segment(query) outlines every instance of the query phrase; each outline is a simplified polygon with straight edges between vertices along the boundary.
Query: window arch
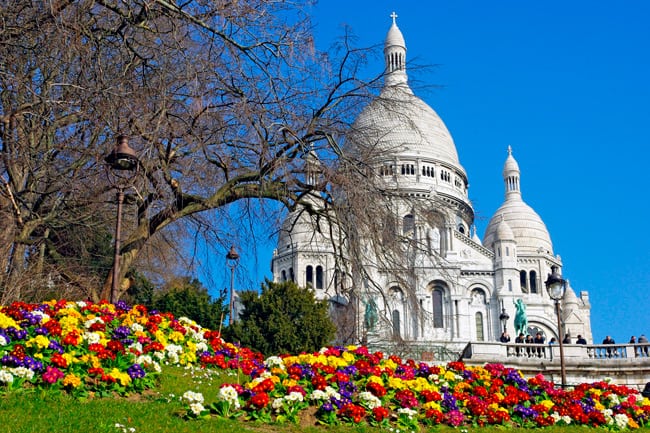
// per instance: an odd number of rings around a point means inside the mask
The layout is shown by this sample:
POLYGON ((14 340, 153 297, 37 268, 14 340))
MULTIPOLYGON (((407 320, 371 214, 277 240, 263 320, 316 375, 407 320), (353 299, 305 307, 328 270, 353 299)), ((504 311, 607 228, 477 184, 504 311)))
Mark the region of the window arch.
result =
POLYGON ((295 281, 295 277, 293 267, 289 268, 289 275, 290 281, 294 282, 295 281))
POLYGON ((435 288, 432 292, 433 314, 433 324, 434 328, 444 328, 443 303, 443 290, 440 288, 435 288))
POLYGON ((477 341, 485 341, 484 334, 483 315, 480 311, 475 313, 475 317, 476 337, 477 341))
POLYGON ((287 280, 286 275, 286 271, 284 270, 282 270, 281 274, 281 278, 283 282, 287 280))
POLYGON ((313 271, 313 267, 312 265, 308 265, 306 268, 306 285, 308 286, 312 286, 314 285, 313 276, 314 278, 313 271))
POLYGON ((521 272, 520 270, 520 283, 522 292, 528 293, 527 279, 527 275, 526 271, 522 270, 521 272))
POLYGON ((401 326, 400 319, 400 313, 397 309, 392 311, 392 326, 393 338, 401 338, 401 334, 400 330, 401 326))
POLYGON ((413 231, 414 231, 415 225, 415 219, 414 215, 410 214, 408 214, 403 217, 403 234, 405 235, 413 231))
POLYGON ((323 289, 323 283, 324 279, 323 270, 322 266, 317 266, 316 269, 316 289, 323 289))
POLYGON ((537 293, 537 277, 536 272, 537 271, 531 270, 529 274, 530 282, 530 292, 533 293, 537 293))

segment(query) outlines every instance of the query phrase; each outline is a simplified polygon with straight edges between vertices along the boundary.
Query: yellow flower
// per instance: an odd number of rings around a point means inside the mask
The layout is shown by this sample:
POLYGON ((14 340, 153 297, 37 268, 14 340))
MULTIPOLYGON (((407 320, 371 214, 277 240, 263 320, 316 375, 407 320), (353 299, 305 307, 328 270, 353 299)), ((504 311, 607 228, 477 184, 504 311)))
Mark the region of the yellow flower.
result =
POLYGON ((20 326, 10 317, 2 313, 0 313, 0 328, 6 328, 13 327, 20 330, 20 326))
POLYGON ((378 376, 373 376, 375 375, 368 377, 368 383, 374 382, 384 386, 384 382, 382 378, 378 376))
POLYGON ((37 335, 36 337, 32 338, 25 343, 27 347, 37 347, 40 349, 44 349, 48 347, 50 343, 49 339, 46 337, 42 335, 37 335))
POLYGON ((440 411, 442 411, 441 407, 439 403, 435 401, 431 401, 424 404, 423 403, 423 407, 425 410, 434 409, 440 411))
POLYGON ((130 376, 126 373, 120 371, 116 368, 112 368, 114 369, 109 373, 109 377, 110 376, 117 380, 121 385, 126 386, 130 384, 131 380, 130 376))
POLYGON ((349 352, 343 352, 342 354, 342 358, 349 364, 353 364, 355 361, 355 357, 353 353, 349 352))
POLYGON ((63 354, 62 353, 62 357, 68 362, 68 364, 76 363, 80 362, 74 357, 75 353, 74 351, 72 352, 67 352, 63 354))
POLYGON ((392 377, 391 376, 388 380, 388 387, 391 388, 399 390, 408 388, 407 384, 400 378, 392 377))
POLYGON ((348 345, 346 348, 347 351, 354 352, 357 348, 357 346, 355 345, 348 345))
POLYGON ((66 375, 63 381, 63 385, 66 386, 71 386, 75 388, 82 384, 81 383, 81 379, 77 376, 73 374, 70 374, 66 375))
POLYGON ((33 356, 34 358, 39 359, 43 359, 43 354, 41 353, 35 353, 33 356))
POLYGON ((155 333, 156 340, 164 345, 167 345, 167 338, 165 334, 162 330, 158 329, 155 333))
POLYGON ((599 411, 601 411, 605 409, 605 408, 600 401, 595 401, 594 408, 599 411))
POLYGON ((169 335, 169 340, 171 340, 173 342, 178 343, 183 342, 184 338, 184 335, 176 330, 169 335))
POLYGON ((545 407, 547 412, 555 405, 552 401, 547 399, 548 400, 543 400, 540 404, 544 406, 545 407))
POLYGON ((282 381, 282 385, 286 387, 289 387, 297 385, 297 381, 293 379, 286 379, 282 381))
POLYGON ((389 359, 385 359, 381 364, 382 367, 389 368, 390 370, 394 370, 397 368, 397 364, 393 361, 389 359))

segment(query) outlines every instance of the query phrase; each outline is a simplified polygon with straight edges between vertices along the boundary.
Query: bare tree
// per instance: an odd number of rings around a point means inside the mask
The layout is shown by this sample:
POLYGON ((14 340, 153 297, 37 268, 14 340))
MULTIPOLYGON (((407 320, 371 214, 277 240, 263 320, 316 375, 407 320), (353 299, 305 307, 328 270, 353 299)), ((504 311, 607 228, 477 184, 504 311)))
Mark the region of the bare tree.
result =
MULTIPOLYGON (((20 291, 11 291, 26 274, 32 279, 45 268, 38 266, 39 251, 57 251, 63 233, 80 233, 111 226, 114 215, 111 186, 106 182, 102 160, 119 134, 128 135, 142 162, 141 177, 133 184, 137 214, 130 219, 121 251, 121 278, 156 236, 178 225, 204 227, 216 237, 232 206, 239 206, 245 214, 254 202, 276 201, 291 209, 303 202, 306 194, 313 194, 314 186, 302 181, 298 174, 308 152, 316 152, 324 165, 334 165, 340 152, 337 139, 369 90, 356 76, 364 55, 343 45, 334 60, 314 48, 309 20, 300 3, 260 0, 246 2, 139 0, 125 2, 113 0, 50 1, 30 2, 6 0, 0 9, 0 152, 1 197, 3 220, 0 248, 7 253, 0 278, 4 301, 22 296, 20 291)), ((78 282, 63 262, 55 262, 57 275, 95 299, 108 296, 112 272, 108 272, 102 290, 96 291, 92 279, 78 282)))

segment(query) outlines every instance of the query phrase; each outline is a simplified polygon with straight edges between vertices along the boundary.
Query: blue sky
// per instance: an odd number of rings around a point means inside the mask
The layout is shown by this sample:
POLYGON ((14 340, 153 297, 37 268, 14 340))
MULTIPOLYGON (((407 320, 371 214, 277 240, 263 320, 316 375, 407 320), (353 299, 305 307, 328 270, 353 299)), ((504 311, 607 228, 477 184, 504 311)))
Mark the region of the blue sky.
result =
MULTIPOLYGON (((313 14, 318 49, 327 49, 347 25, 358 38, 358 46, 382 44, 391 23, 390 12, 398 13, 397 23, 407 42, 407 62, 436 67, 407 70, 414 91, 438 112, 454 138, 462 165, 468 174, 478 230, 481 239, 489 219, 505 198, 501 172, 510 144, 521 169, 521 187, 524 200, 542 217, 552 237, 554 252, 562 257, 565 274, 576 292, 588 290, 592 307, 592 331, 596 343, 609 334, 618 342, 626 342, 631 335, 650 334, 650 322, 647 317, 650 282, 650 253, 647 240, 650 177, 650 1, 628 0, 622 2, 588 1, 447 1, 321 0, 313 14)), ((255 264, 237 271, 242 274, 256 267, 262 271, 258 277, 270 276, 268 254, 260 246, 255 264)), ((383 69, 383 60, 378 56, 373 66, 378 74, 383 69)), ((227 286, 229 274, 224 272, 223 282, 216 278, 218 285, 227 286)))

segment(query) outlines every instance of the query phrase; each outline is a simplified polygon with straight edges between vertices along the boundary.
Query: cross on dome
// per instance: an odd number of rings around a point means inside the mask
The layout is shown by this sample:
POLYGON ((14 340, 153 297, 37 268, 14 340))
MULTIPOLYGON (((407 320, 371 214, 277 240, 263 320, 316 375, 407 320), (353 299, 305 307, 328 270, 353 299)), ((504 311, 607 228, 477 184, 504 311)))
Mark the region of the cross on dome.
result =
POLYGON ((396 24, 396 18, 399 16, 393 11, 390 16, 393 20, 393 24, 396 24))

